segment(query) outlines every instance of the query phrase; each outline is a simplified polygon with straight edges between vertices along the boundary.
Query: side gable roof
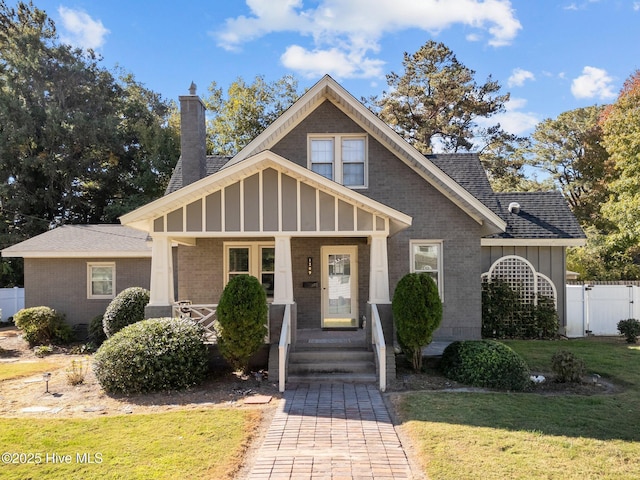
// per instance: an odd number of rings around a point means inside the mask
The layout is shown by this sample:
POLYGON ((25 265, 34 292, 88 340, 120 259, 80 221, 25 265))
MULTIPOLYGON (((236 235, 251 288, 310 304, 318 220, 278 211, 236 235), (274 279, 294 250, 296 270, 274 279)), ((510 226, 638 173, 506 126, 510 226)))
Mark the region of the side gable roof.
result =
POLYGON ((233 165, 260 152, 270 149, 281 138, 311 113, 318 106, 325 101, 329 101, 360 125, 367 132, 388 148, 429 183, 446 196, 476 221, 482 225, 484 234, 498 233, 505 230, 506 224, 503 219, 439 168, 429 159, 415 149, 391 128, 328 75, 326 75, 311 88, 295 103, 259 135, 230 160, 228 166, 233 165))
POLYGON ((103 224, 99 225, 66 225, 58 227, 7 248, 1 251, 3 257, 42 258, 74 258, 151 257, 151 248, 147 243, 147 234, 143 232, 122 225, 103 224))
POLYGON ((509 223, 505 232, 482 239, 482 246, 501 245, 548 245, 579 246, 584 244, 586 236, 577 220, 569 208, 565 199, 559 191, 550 191, 546 192, 529 192, 495 193, 501 211, 509 223), (516 203, 520 206, 518 212, 509 212, 510 203, 516 203))
MULTIPOLYGON (((205 170, 205 175, 208 176, 218 172, 233 157, 224 156, 210 155, 206 157, 205 170)), ((165 195, 172 193, 183 187, 182 170, 182 157, 180 157, 177 162, 166 190, 165 195)))

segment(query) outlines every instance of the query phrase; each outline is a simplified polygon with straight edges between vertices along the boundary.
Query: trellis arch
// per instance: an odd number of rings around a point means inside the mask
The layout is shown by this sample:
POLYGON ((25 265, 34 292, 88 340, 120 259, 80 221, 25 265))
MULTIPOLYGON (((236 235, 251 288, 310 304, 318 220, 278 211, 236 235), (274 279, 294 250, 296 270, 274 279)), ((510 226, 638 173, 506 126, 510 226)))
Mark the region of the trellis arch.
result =
POLYGON ((507 255, 495 261, 490 267, 489 271, 482 274, 482 280, 489 282, 500 280, 509 284, 512 288, 516 288, 521 292, 521 296, 523 303, 537 305, 539 297, 553 298, 554 305, 557 309, 557 290, 550 278, 536 270, 532 263, 524 258, 517 255, 507 255))

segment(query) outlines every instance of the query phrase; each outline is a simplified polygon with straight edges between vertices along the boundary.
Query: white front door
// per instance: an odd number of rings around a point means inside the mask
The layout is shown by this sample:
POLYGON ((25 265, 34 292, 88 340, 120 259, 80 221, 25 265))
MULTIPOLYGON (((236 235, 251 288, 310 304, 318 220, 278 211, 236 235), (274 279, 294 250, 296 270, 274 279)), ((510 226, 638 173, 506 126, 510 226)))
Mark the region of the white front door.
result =
POLYGON ((357 246, 326 246, 321 249, 322 263, 322 328, 353 328, 358 326, 358 301, 357 294, 358 290, 357 251, 357 246))

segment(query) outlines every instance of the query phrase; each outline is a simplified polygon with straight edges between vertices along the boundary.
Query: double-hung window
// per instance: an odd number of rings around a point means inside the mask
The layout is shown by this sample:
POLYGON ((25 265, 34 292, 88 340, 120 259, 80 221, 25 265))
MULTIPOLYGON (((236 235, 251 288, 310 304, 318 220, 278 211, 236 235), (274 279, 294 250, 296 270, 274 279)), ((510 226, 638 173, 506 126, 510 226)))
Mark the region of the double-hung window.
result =
POLYGON ((102 262, 100 263, 87 263, 87 298, 92 299, 110 299, 115 297, 115 262, 102 262))
POLYGON ((261 283, 265 289, 267 297, 273 297, 274 290, 275 268, 275 247, 273 244, 253 243, 240 243, 230 242, 225 245, 225 261, 226 283, 235 276, 244 274, 256 277, 261 283))
POLYGON ((309 168, 320 175, 349 187, 356 188, 365 188, 367 184, 367 148, 366 135, 337 135, 317 136, 309 136, 309 168))
POLYGON ((444 294, 442 268, 442 241, 420 240, 412 240, 410 243, 410 252, 411 260, 410 271, 413 273, 427 273, 433 278, 438 286, 439 293, 442 300, 444 299, 444 294))

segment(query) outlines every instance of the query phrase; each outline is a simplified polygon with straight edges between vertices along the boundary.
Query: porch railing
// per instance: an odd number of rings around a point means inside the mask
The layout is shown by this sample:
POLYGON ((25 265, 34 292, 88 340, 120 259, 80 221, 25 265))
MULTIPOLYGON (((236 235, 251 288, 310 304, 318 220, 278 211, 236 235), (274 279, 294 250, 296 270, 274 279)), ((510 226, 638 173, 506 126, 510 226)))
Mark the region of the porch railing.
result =
POLYGON ((285 307, 279 344, 279 353, 278 357, 279 365, 279 392, 285 392, 286 376, 286 371, 288 363, 288 356, 291 343, 291 305, 287 304, 285 307))
POLYGON ((188 301, 181 301, 173 304, 172 309, 172 313, 174 317, 184 318, 188 318, 204 327, 206 341, 209 343, 217 343, 217 333, 215 329, 215 322, 217 318, 217 304, 192 304, 188 301))
POLYGON ((376 304, 371 304, 372 320, 372 341, 377 357, 379 376, 379 388, 383 393, 386 389, 386 345, 379 313, 376 304))

